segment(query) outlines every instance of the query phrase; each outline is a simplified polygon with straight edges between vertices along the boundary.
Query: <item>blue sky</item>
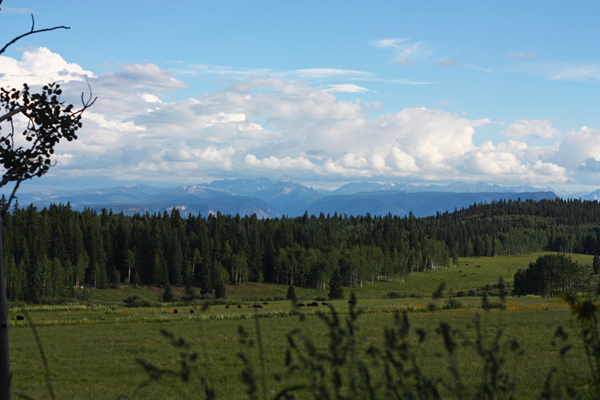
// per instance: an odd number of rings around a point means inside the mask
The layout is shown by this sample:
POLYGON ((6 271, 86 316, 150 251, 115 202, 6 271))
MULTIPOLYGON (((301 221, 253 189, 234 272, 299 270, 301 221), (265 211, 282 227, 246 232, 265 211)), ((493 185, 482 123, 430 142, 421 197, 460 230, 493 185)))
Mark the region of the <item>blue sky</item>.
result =
POLYGON ((99 102, 87 114, 79 141, 58 146, 57 165, 46 177, 26 183, 24 190, 53 187, 93 187, 140 183, 169 186, 240 177, 292 178, 315 187, 336 187, 348 181, 409 182, 417 184, 482 181, 504 185, 550 186, 567 192, 598 189, 600 174, 600 52, 597 21, 600 16, 599 1, 575 1, 398 1, 362 2, 320 1, 18 1, 4 0, 0 14, 3 43, 29 29, 33 12, 37 28, 65 25, 72 28, 23 38, 0 58, 0 85, 42 84, 48 81, 62 82, 68 102, 76 102, 87 76, 99 102))

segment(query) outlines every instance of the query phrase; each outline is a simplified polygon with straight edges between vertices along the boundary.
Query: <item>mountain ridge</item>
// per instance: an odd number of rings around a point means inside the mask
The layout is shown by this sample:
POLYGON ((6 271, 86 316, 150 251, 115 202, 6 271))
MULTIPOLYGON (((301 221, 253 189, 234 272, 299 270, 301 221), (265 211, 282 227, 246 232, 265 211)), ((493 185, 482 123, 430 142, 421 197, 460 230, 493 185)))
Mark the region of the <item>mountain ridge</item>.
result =
MULTIPOLYGON (((425 216, 465 207, 474 203, 523 198, 535 200, 560 197, 551 188, 539 189, 524 185, 507 187, 481 182, 473 183, 455 182, 445 186, 434 185, 418 186, 407 183, 395 183, 351 182, 331 191, 316 190, 290 179, 272 181, 266 178, 246 179, 234 179, 216 180, 207 184, 181 185, 174 188, 156 188, 148 185, 138 184, 78 191, 68 191, 52 190, 34 193, 24 193, 18 195, 20 206, 32 204, 38 207, 47 207, 53 203, 70 203, 75 210, 89 208, 99 211, 104 208, 127 214, 162 212, 176 207, 183 215, 196 214, 206 215, 214 213, 249 215, 254 214, 262 218, 272 218, 286 215, 291 217, 303 215, 307 210, 309 214, 332 213, 355 215, 384 215, 389 213, 402 216, 412 211, 414 216, 425 216)), ((600 197, 600 189, 585 196, 589 200, 600 197)))

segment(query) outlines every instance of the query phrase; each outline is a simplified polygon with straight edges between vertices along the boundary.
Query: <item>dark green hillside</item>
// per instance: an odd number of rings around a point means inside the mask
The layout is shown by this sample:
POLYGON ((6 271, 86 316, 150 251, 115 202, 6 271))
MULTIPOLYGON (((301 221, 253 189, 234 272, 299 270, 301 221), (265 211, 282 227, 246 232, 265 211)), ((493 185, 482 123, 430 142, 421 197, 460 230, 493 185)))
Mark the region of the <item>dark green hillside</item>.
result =
POLYGON ((104 210, 98 214, 93 210, 74 211, 67 205, 53 205, 40 211, 32 206, 23 209, 16 206, 5 220, 5 250, 7 289, 10 299, 32 302, 42 302, 59 297, 73 297, 76 292, 72 287, 83 285, 100 288, 115 287, 128 281, 161 286, 189 284, 201 288, 199 295, 212 296, 217 285, 267 282, 325 290, 333 273, 339 270, 345 286, 356 287, 374 281, 402 282, 411 274, 453 266, 460 257, 514 255, 546 251, 597 254, 600 249, 600 207, 598 202, 556 199, 536 201, 501 201, 488 204, 475 204, 466 209, 424 218, 389 215, 383 217, 312 214, 294 218, 259 219, 256 215, 244 217, 218 214, 183 218, 177 209, 170 213, 140 214, 131 217, 104 210))

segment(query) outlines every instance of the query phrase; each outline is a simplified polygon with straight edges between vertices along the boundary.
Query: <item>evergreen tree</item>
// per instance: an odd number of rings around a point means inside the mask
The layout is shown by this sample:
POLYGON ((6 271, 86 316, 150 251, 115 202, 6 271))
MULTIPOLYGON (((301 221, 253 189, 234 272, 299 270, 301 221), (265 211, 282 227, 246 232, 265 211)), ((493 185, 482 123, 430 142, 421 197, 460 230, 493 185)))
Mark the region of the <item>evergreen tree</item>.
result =
POLYGON ((63 288, 65 281, 65 272, 59 259, 55 258, 52 262, 52 279, 53 283, 52 285, 53 289, 53 293, 49 293, 53 297, 61 297, 63 294, 63 288))
POLYGON ((219 279, 217 285, 215 289, 215 298, 219 299, 227 297, 226 296, 226 289, 224 281, 224 279, 219 279))
POLYGON ((174 300, 174 293, 167 279, 167 282, 164 288, 164 290, 162 294, 161 299, 164 302, 173 302, 174 300))
POLYGON ((291 300, 296 300, 296 297, 295 290, 294 286, 290 285, 288 288, 287 292, 286 299, 291 300))
POLYGON ((344 295, 343 293, 342 280, 342 276, 339 268, 334 271, 330 280, 330 291, 328 295, 330 299, 342 299, 344 295))
POLYGON ((114 289, 118 289, 119 288, 120 280, 121 277, 120 276, 119 270, 115 268, 113 268, 110 279, 111 283, 111 287, 114 289))
POLYGON ((600 256, 596 254, 593 258, 593 270, 594 274, 599 274, 600 272, 600 256))
POLYGON ((514 293, 517 295, 523 295, 530 294, 551 296, 553 294, 572 290, 578 286, 582 281, 583 276, 581 267, 569 257, 564 254, 547 254, 537 258, 535 262, 530 263, 528 269, 524 270, 519 269, 514 276, 514 293))
POLYGON ((211 275, 207 268, 202 268, 201 270, 200 283, 200 287, 201 295, 208 294, 212 294, 213 288, 212 289, 211 275))
POLYGON ((6 287, 6 292, 8 300, 21 300, 21 288, 22 284, 20 271, 18 269, 13 256, 8 257, 5 263, 5 270, 7 286, 6 287))
POLYGON ((139 286, 140 281, 139 274, 138 276, 137 270, 133 270, 131 281, 135 286, 137 288, 138 284, 139 286))

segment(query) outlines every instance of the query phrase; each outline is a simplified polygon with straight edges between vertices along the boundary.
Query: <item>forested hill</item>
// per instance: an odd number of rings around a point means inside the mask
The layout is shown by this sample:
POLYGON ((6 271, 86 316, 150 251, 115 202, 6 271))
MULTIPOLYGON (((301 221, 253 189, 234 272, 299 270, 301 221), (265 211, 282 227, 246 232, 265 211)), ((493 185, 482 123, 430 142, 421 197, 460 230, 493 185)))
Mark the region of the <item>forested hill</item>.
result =
POLYGON ((356 285, 383 277, 399 282, 408 274, 436 268, 445 268, 461 256, 491 256, 519 254, 544 250, 596 254, 600 251, 600 206, 597 202, 557 199, 536 201, 501 201, 488 204, 475 204, 466 209, 425 218, 400 217, 389 214, 385 217, 325 215, 292 218, 258 219, 255 215, 245 217, 225 215, 191 216, 183 219, 176 209, 169 213, 126 216, 104 210, 99 214, 91 210, 73 211, 69 205, 53 205, 40 211, 33 206, 23 209, 16 207, 5 217, 4 234, 7 289, 10 300, 42 301, 46 298, 73 295, 75 286, 109 287, 128 281, 159 285, 191 283, 200 286, 203 293, 211 293, 218 282, 237 283, 264 281, 323 288, 335 270, 339 268, 346 285, 356 285))

